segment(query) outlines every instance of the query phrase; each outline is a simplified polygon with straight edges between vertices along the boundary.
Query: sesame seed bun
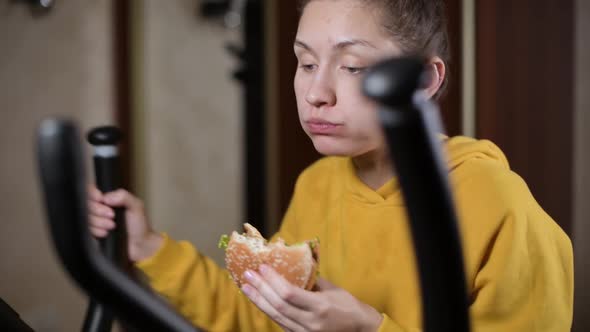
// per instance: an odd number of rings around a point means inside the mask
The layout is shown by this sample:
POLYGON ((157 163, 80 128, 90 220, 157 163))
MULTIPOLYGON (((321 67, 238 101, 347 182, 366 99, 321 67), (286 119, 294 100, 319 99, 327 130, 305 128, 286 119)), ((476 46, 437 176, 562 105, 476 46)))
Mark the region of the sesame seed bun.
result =
POLYGON ((246 270, 258 271, 261 264, 265 264, 271 267, 291 283, 296 286, 304 289, 309 290, 314 286, 316 278, 318 266, 318 245, 317 240, 309 241, 290 246, 285 244, 283 240, 279 238, 276 242, 268 243, 251 224, 244 224, 245 234, 239 234, 234 231, 231 235, 225 253, 225 261, 227 270, 230 272, 232 278, 240 288, 246 281, 243 275, 246 270))

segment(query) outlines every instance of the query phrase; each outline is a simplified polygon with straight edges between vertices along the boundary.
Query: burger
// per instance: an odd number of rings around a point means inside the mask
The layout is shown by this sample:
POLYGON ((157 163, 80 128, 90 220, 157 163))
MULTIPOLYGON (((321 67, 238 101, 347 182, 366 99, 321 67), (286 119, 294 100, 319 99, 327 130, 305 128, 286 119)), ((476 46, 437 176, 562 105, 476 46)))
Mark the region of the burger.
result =
POLYGON ((268 265, 292 284, 303 289, 312 290, 318 273, 319 251, 319 239, 310 240, 295 244, 288 245, 281 237, 272 242, 267 241, 254 226, 247 223, 244 226, 245 233, 240 234, 234 231, 231 236, 223 235, 219 242, 219 247, 225 249, 225 261, 226 267, 237 286, 241 287, 246 281, 243 275, 246 270, 258 271, 261 264, 268 265))

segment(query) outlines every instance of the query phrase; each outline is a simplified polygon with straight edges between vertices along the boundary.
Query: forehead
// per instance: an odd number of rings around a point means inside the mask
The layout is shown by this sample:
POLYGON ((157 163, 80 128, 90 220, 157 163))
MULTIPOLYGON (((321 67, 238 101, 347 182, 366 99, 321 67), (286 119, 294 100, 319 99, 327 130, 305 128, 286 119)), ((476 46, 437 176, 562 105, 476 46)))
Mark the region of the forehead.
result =
POLYGON ((390 48, 393 43, 393 39, 382 27, 379 21, 380 18, 377 11, 372 7, 358 0, 315 0, 308 3, 303 12, 299 24, 297 34, 297 39, 311 44, 318 43, 326 43, 335 44, 343 40, 349 40, 353 39, 364 40, 381 48, 390 48))

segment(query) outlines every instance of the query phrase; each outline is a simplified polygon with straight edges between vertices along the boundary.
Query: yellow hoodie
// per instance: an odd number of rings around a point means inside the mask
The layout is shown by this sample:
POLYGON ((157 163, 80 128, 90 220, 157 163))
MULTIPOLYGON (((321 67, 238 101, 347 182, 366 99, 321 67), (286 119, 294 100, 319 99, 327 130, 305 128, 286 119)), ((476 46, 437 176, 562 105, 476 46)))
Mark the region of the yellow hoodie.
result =
MULTIPOLYGON (((473 331, 507 332, 540 331, 570 331, 573 311, 573 260, 571 243, 567 236, 536 202, 521 178, 510 170, 507 161, 499 149, 489 141, 456 137, 446 140, 451 183, 460 222, 470 303, 470 311, 473 331)), ((384 318, 378 332, 421 331, 421 315, 419 286, 412 245, 398 182, 394 178, 375 192, 357 178, 350 157, 325 157, 307 168, 298 179, 292 200, 278 234, 290 244, 319 236, 321 246, 320 275, 381 312, 384 318)), ((239 291, 225 271, 186 242, 177 242, 166 236, 164 245, 154 256, 137 264, 150 279, 150 284, 196 325, 210 331, 279 331, 279 327, 260 311, 239 291)))

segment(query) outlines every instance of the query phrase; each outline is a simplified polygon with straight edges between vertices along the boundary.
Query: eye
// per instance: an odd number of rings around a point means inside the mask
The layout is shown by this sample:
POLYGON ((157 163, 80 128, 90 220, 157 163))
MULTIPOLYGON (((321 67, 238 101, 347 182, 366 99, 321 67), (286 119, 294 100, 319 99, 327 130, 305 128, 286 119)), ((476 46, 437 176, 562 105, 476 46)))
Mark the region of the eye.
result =
POLYGON ((366 68, 367 67, 360 67, 344 66, 343 69, 349 73, 354 75, 362 73, 366 68))
POLYGON ((317 66, 314 64, 300 64, 299 67, 300 68, 304 70, 306 72, 311 72, 316 69, 317 66))

